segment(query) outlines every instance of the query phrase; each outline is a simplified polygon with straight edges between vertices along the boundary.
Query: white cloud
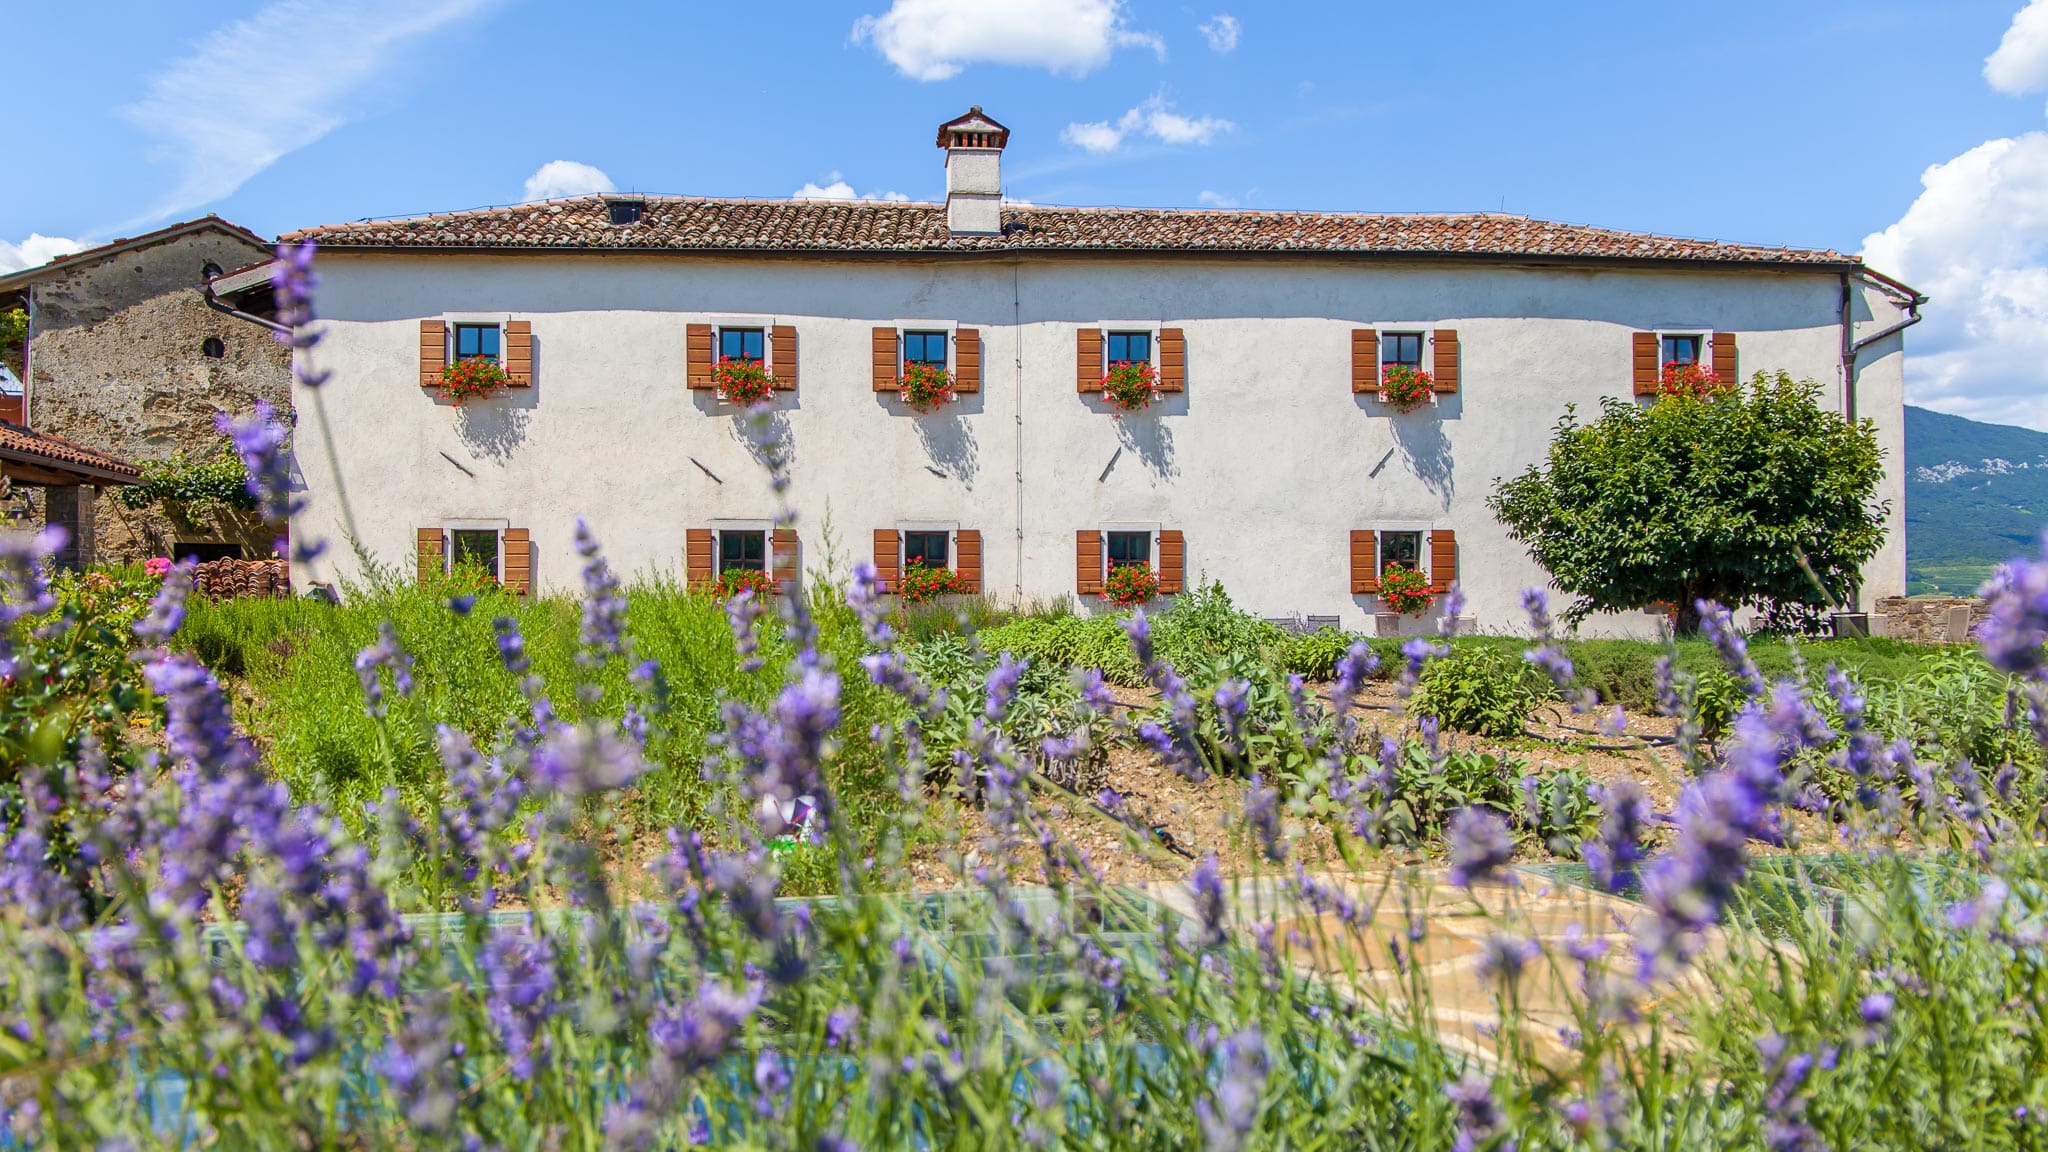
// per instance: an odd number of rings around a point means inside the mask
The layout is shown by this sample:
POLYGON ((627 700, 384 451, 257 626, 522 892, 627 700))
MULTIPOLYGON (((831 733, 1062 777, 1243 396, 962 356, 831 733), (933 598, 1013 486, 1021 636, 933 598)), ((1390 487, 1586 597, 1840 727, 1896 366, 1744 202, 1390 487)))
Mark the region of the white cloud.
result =
POLYGON ((2048 88, 2048 0, 2033 0, 2015 15, 1998 48, 1986 59, 1983 74, 1993 88, 2008 94, 2017 95, 2048 88))
POLYGON ((615 185, 606 173, 593 166, 572 160, 553 160, 542 165, 524 183, 522 202, 529 202, 615 192, 615 185))
POLYGON ((1138 134, 1147 135, 1164 144, 1210 144, 1216 136, 1235 129, 1231 121, 1208 116, 1192 118, 1179 114, 1163 96, 1156 95, 1122 115, 1113 123, 1106 121, 1071 123, 1062 131, 1062 139, 1071 145, 1100 154, 1115 152, 1128 137, 1138 134))
POLYGON ((88 245, 84 242, 68 238, 47 236, 37 233, 32 233, 18 245, 0 239, 0 275, 41 265, 57 258, 85 249, 88 245))
POLYGON ((2048 364, 2048 197, 2048 133, 2038 132, 1988 141, 1922 173, 1923 191, 1897 223, 1864 239, 1864 256, 1876 269, 1899 277, 1931 297, 1924 322, 1908 334, 1908 400, 1970 417, 2048 429, 2048 396, 2042 391, 2042 364, 2048 364))
POLYGON ((1121 0, 894 0, 886 13, 858 18, 853 27, 854 41, 871 43, 904 76, 923 81, 943 80, 959 74, 967 64, 990 63, 1044 68, 1056 74, 1081 76, 1107 63, 1117 47, 1149 47, 1163 60, 1166 46, 1158 35, 1128 28, 1121 0))
POLYGON ((871 192, 863 196, 835 169, 824 178, 829 182, 822 185, 815 182, 807 182, 793 193, 793 197, 801 199, 874 200, 890 202, 909 202, 910 196, 894 190, 871 192))
POLYGON ((1197 197, 1197 202, 1206 207, 1228 209, 1237 207, 1239 202, 1236 198, 1210 190, 1202 190, 1197 197))
POLYGON ((135 223, 161 219, 223 198, 288 153, 311 144, 386 97, 392 76, 424 38, 498 0, 277 0, 251 16, 216 28, 198 41, 193 51, 149 78, 143 98, 122 112, 155 143, 154 156, 173 170, 173 186, 135 223))
POLYGON ((1233 16, 1226 14, 1219 14, 1197 28, 1204 36, 1213 50, 1220 53, 1229 53, 1238 46, 1241 30, 1240 22, 1233 16))

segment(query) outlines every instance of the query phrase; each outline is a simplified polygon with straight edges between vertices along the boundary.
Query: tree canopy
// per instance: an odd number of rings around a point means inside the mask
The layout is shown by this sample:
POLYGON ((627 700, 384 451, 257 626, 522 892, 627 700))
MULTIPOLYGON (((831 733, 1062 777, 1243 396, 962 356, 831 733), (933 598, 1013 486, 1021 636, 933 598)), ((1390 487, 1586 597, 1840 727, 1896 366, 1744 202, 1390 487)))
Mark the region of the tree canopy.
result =
POLYGON ((1819 385, 1780 373, 1709 396, 1661 396, 1645 407, 1619 397, 1603 400, 1600 420, 1582 425, 1573 409, 1559 421, 1546 463, 1499 482, 1488 503, 1514 539, 1526 545, 1559 588, 1577 598, 1565 615, 1576 622, 1597 611, 1633 610, 1664 602, 1679 606, 1681 631, 1696 627, 1695 601, 1706 598, 1731 607, 1844 604, 1852 600, 1861 567, 1881 548, 1888 505, 1873 498, 1884 467, 1872 422, 1849 423, 1818 404, 1819 385))

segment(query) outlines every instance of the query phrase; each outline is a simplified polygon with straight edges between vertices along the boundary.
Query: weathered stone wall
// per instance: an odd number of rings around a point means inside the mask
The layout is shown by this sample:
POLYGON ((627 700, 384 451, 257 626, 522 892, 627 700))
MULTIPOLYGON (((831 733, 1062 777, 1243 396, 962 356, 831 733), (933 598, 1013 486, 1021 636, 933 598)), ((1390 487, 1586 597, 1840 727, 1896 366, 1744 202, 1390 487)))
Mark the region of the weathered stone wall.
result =
MULTIPOLYGON (((290 412, 289 355, 267 330, 207 308, 201 272, 209 261, 228 271, 265 258, 265 249, 220 231, 202 231, 69 270, 37 283, 28 419, 34 427, 139 463, 166 458, 180 449, 189 457, 204 456, 222 443, 213 421, 217 413, 245 414, 261 399, 282 414, 290 412), (210 358, 202 350, 209 337, 221 340, 223 356, 210 358)), ((128 561, 170 553, 175 542, 239 543, 246 557, 268 556, 277 533, 249 516, 229 513, 192 517, 128 509, 106 492, 97 503, 97 560, 128 561)))
POLYGON ((1876 614, 1884 619, 1882 634, 1888 637, 1926 643, 1962 644, 1973 641, 1980 626, 1989 616, 1988 604, 1983 599, 1974 597, 1888 597, 1877 601, 1876 614))

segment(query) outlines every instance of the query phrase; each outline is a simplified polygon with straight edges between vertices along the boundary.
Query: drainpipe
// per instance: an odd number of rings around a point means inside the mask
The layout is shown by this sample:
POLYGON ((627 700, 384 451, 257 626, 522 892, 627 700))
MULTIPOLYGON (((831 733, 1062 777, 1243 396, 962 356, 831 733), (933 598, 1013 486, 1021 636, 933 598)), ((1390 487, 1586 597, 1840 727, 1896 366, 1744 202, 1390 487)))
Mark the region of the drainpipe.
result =
POLYGON ((1024 528, 1025 496, 1024 473, 1024 428, 1023 411, 1024 397, 1021 314, 1021 260, 1013 263, 1013 323, 1011 333, 1014 344, 1014 428, 1015 475, 1014 484, 1015 514, 1015 562, 1014 585, 1015 607, 1023 604, 1025 541, 1024 528))
POLYGON ((1856 387, 1857 355, 1864 349, 1919 322, 1923 318, 1919 310, 1930 299, 1926 295, 1906 289, 1901 285, 1874 284, 1888 296, 1906 308, 1908 314, 1900 320, 1860 340, 1854 337, 1853 298, 1850 272, 1840 274, 1841 294, 1841 347, 1845 418, 1852 423, 1858 418, 1856 387))
POLYGON ((27 287, 27 328, 24 335, 23 354, 23 390, 21 424, 32 429, 31 408, 34 376, 32 366, 33 345, 36 318, 35 287, 32 281, 27 287))
POLYGON ((203 300, 208 308, 241 320, 267 328, 274 332, 290 335, 292 330, 289 326, 236 309, 222 302, 215 295, 213 285, 209 280, 203 291, 203 300))

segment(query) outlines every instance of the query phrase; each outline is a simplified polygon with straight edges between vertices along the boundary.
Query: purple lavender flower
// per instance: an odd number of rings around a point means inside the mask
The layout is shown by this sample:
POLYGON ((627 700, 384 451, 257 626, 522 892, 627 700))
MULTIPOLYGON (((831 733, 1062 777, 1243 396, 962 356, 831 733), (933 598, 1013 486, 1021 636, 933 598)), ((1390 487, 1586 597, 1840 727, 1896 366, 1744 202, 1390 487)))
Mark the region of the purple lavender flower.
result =
POLYGON ((999 656, 998 663, 988 674, 985 687, 985 707, 984 714, 991 723, 1000 723, 1006 714, 1023 675, 1029 666, 1029 662, 1016 660, 1010 653, 1004 652, 999 656))
POLYGON ((1379 658, 1364 641, 1354 641, 1337 663, 1332 695, 1339 714, 1348 710, 1364 683, 1380 666, 1379 658))
POLYGON ((1455 1152, 1475 1152, 1498 1135, 1505 1120, 1492 1092, 1491 1082, 1482 1076, 1471 1074, 1460 1080, 1447 1085, 1445 1091, 1457 1108, 1457 1132, 1452 1146, 1455 1152))
POLYGON ((1482 941, 1478 966, 1483 977, 1511 985, 1519 979, 1524 969, 1541 955, 1541 947, 1535 939, 1508 933, 1496 932, 1489 935, 1482 941))
POLYGON ((762 665, 758 655, 759 646, 758 621, 763 609, 752 589, 744 589, 726 601, 726 609, 729 628, 734 638, 736 652, 742 659, 742 670, 750 672, 759 669, 762 665))
POLYGON ((1719 921, 1723 910, 1748 871, 1747 840, 1771 828, 1768 800, 1740 776, 1730 771, 1716 771, 1688 786, 1680 796, 1675 817, 1678 833, 1670 852, 1652 862, 1642 875, 1643 896, 1654 915, 1640 944, 1645 977, 1653 973, 1660 959, 1688 960, 1702 932, 1719 921))
POLYGON ((1225 679, 1215 690, 1212 699, 1222 731, 1223 744, 1234 754, 1242 754, 1243 727, 1249 706, 1250 682, 1239 678, 1225 679))
POLYGON ((1745 639, 1736 628, 1729 610, 1714 602, 1702 599, 1696 602, 1702 630, 1717 649, 1728 670, 1735 675, 1746 695, 1754 698, 1764 696, 1766 689, 1765 682, 1748 653, 1745 639))
POLYGON ((271 279, 277 322, 287 330, 276 333, 279 341, 297 350, 309 349, 318 343, 321 335, 308 328, 316 319, 313 306, 314 291, 318 282, 313 266, 317 245, 308 241, 300 245, 280 244, 275 248, 271 279))
POLYGON ((1893 1014, 1895 1003, 1894 998, 1888 993, 1879 991, 1867 994, 1859 1001, 1859 1015, 1865 1024, 1872 1027, 1881 1027, 1889 1022, 1893 1014))
POLYGON ((1076 673, 1077 684, 1084 705, 1097 716, 1108 717, 1113 714, 1116 704, 1115 698, 1099 669, 1089 668, 1076 673))
POLYGON ((864 636, 870 646, 876 648, 887 648, 895 640, 895 632, 888 620, 886 604, 883 598, 887 592, 874 565, 866 561, 860 561, 854 566, 852 582, 847 592, 848 604, 854 608, 862 623, 864 636))
POLYGON ((1554 635, 1554 622, 1548 607, 1547 593, 1541 588, 1526 588, 1521 594, 1522 605, 1529 622, 1531 632, 1538 640, 1548 642, 1554 635))
POLYGON ((1773 1152, 1825 1152, 1826 1146, 1805 1118, 1807 1103, 1804 1092, 1807 1081, 1816 1067, 1833 1065, 1833 1053, 1825 1052, 1819 1055, 1792 1051, 1783 1037, 1773 1034, 1759 1040, 1757 1046, 1766 1070, 1774 1079, 1763 1101, 1765 1145, 1773 1152))
POLYGON ((588 667, 599 667, 610 657, 624 654, 625 649, 622 633, 627 603, 586 522, 579 517, 575 523, 575 549, 584 562, 582 572, 584 595, 579 639, 582 649, 578 655, 579 662, 588 667))
POLYGON ((1637 864, 1647 856, 1641 845, 1653 813, 1649 799, 1639 783, 1626 775, 1601 789, 1602 815, 1598 837, 1582 846, 1582 856, 1597 883, 1607 891, 1617 891, 1633 878, 1637 864))
POLYGON ((1404 698, 1411 694, 1428 660, 1448 655, 1450 650, 1448 646, 1432 642, 1422 637, 1413 637, 1400 647, 1405 663, 1399 678, 1399 693, 1404 698))
POLYGON ((1276 790, 1264 784, 1260 776, 1255 772, 1248 782, 1244 798, 1244 818, 1257 840, 1266 859, 1274 863, 1282 863, 1287 855, 1279 809, 1279 796, 1276 790))
POLYGON ((827 1047, 836 1048, 844 1046, 852 1037, 860 1017, 860 1010, 850 1005, 843 1005, 829 1012, 825 1024, 825 1042, 827 1047))
POLYGON ((506 670, 515 677, 524 677, 530 670, 530 665, 526 652, 525 642, 518 621, 508 617, 496 617, 493 622, 499 658, 506 670))
POLYGON ((1196 921, 1193 945, 1204 950, 1221 946, 1226 938, 1223 924, 1225 909, 1225 894, 1217 855, 1212 851, 1205 854, 1188 881, 1196 912, 1196 921))
POLYGON ((1468 887, 1492 878, 1495 873, 1509 863, 1513 855, 1513 844, 1506 822, 1496 813, 1479 807, 1467 807, 1453 814, 1447 826, 1450 866, 1447 879, 1455 886, 1468 887))
POLYGON ((556 1010, 558 993, 554 950, 547 938, 505 929, 488 937, 477 959, 486 984, 486 1012, 506 1049, 508 1069, 520 1080, 531 1079, 538 1058, 549 1047, 546 1038, 538 1035, 540 1029, 556 1010))
POLYGON ((1438 625, 1440 633, 1446 637, 1453 637, 1457 634, 1466 606, 1466 597, 1459 582, 1452 582, 1441 603, 1441 613, 1438 625))
POLYGON ((57 606, 49 588, 47 566, 50 558, 62 549, 68 537, 62 526, 48 526, 36 534, 0 533, 0 675, 13 675, 15 667, 13 640, 14 626, 22 619, 47 613, 57 606))
MULTIPOLYGON (((229 437, 245 469, 247 491, 256 500, 259 514, 268 524, 285 525, 306 507, 306 499, 298 490, 292 477, 289 446, 290 430, 286 423, 276 420, 268 402, 257 401, 248 419, 237 421, 225 412, 216 415, 216 428, 229 437)), ((294 556, 303 563, 319 555, 322 545, 301 542, 294 544, 294 556)))
POLYGON ((608 723, 594 722, 581 725, 561 725, 535 748, 530 766, 532 778, 540 790, 572 798, 623 788, 647 773, 648 766, 635 742, 621 738, 608 723))
POLYGON ((401 646, 393 624, 387 619, 379 624, 378 644, 362 649, 355 659, 354 664, 365 700, 365 711, 372 719, 381 719, 386 713, 382 684, 382 672, 389 671, 394 688, 401 697, 410 696, 413 686, 412 671, 413 659, 401 646))
POLYGON ((1990 615, 1979 630, 1979 643, 1987 661, 2000 670, 2039 681, 2048 662, 2048 532, 2043 535, 2041 561, 2018 559, 2001 565, 1981 593, 1989 602, 1990 615))
POLYGON ((758 1054, 753 1069, 753 1079, 756 1096, 756 1112, 763 1117, 779 1117, 788 1105, 788 1094, 793 1082, 787 1059, 773 1048, 764 1046, 758 1054))
POLYGON ((1251 1026, 1221 1041, 1218 1050, 1222 1065, 1222 1075, 1212 1095, 1196 1103, 1196 1113, 1202 1125, 1208 1152, 1236 1152, 1244 1147, 1246 1138, 1256 1123, 1264 1087, 1270 1068, 1266 1042, 1259 1028, 1251 1026))
POLYGON ((2003 908, 2011 891, 2007 882, 1997 876, 1992 876, 1985 881, 1976 896, 1958 903, 1949 909, 1947 919, 1953 929, 1960 932, 1984 932, 1996 927, 2001 921, 2003 908))
POLYGON ((166 575, 145 616, 133 626, 133 633, 146 645, 159 646, 167 643, 182 625, 185 617, 187 600, 192 589, 197 562, 189 557, 174 565, 166 575))

